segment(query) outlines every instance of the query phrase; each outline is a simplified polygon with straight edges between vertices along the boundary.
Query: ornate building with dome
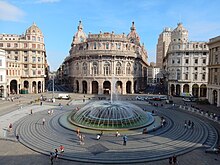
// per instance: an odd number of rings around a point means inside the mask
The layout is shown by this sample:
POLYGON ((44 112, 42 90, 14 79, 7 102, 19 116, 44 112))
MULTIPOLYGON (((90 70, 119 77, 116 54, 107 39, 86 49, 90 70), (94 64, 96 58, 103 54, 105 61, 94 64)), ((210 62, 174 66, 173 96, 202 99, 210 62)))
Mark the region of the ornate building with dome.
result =
POLYGON ((25 33, 21 35, 13 34, 0 34, 0 49, 5 50, 6 54, 6 71, 7 89, 3 90, 6 90, 8 95, 11 94, 17 94, 22 93, 20 94, 31 93, 39 93, 44 92, 45 88, 45 77, 46 79, 48 65, 47 64, 46 53, 44 41, 44 37, 42 32, 34 22, 33 25, 28 28, 25 33))
POLYGON ((139 92, 145 88, 147 84, 147 69, 148 65, 147 61, 148 57, 144 45, 140 43, 140 38, 136 31, 135 25, 133 21, 128 35, 122 34, 118 34, 106 32, 97 34, 93 34, 89 33, 87 37, 86 33, 83 30, 82 22, 80 20, 77 30, 76 34, 74 35, 69 54, 65 59, 59 70, 58 75, 61 74, 61 79, 64 81, 63 84, 68 84, 72 88, 74 92, 78 93, 97 94, 110 94, 113 88, 117 94, 125 94, 139 92))
POLYGON ((188 41, 188 30, 184 27, 182 23, 178 23, 177 27, 171 32, 169 48, 165 57, 163 60, 164 62, 164 68, 166 72, 164 73, 167 77, 168 81, 168 91, 169 95, 182 96, 188 95, 192 95, 196 97, 201 97, 206 98, 207 94, 208 71, 207 64, 208 66, 209 50, 208 46, 206 42, 188 41))

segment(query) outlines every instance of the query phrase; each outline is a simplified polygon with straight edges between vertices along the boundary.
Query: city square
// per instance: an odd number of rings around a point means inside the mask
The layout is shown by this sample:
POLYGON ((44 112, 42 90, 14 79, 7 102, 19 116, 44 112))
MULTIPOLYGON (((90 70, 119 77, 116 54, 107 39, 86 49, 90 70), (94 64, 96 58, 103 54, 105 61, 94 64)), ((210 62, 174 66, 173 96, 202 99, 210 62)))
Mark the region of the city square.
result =
POLYGON ((60 0, 24 0, 20 1, 12 0, 0 0, 0 157, 0 164, 14 165, 75 164, 83 165, 92 164, 112 164, 162 165, 166 164, 175 165, 182 164, 215 165, 219 164, 220 158, 220 40, 220 28, 218 8, 220 4, 217 0, 192 1, 188 0, 181 1, 145 0, 136 1, 132 0, 108 1, 98 0, 94 1, 84 0, 79 1, 75 0, 68 1, 60 0))
MULTIPOLYGON (((160 164, 167 163, 169 157, 175 154, 183 161, 189 162, 194 160, 183 160, 188 156, 195 152, 199 151, 203 153, 207 160, 212 161, 217 164, 219 160, 217 155, 214 153, 205 153, 205 150, 217 145, 218 133, 219 125, 213 125, 212 120, 208 122, 204 122, 203 120, 207 120, 204 115, 202 118, 197 115, 189 115, 185 110, 181 110, 177 107, 173 108, 172 104, 166 104, 162 107, 157 107, 146 102, 135 100, 135 96, 125 96, 121 98, 126 100, 133 98, 130 102, 135 104, 150 111, 154 111, 159 116, 163 116, 166 120, 166 124, 165 126, 154 131, 153 130, 146 134, 142 134, 142 129, 132 131, 132 133, 128 134, 128 141, 126 146, 123 146, 123 142, 122 138, 124 133, 122 131, 120 136, 116 137, 114 132, 108 133, 104 132, 102 137, 98 141, 96 138, 97 131, 84 132, 80 130, 85 137, 84 144, 80 144, 79 138, 77 136, 77 130, 72 130, 64 128, 59 122, 60 116, 73 110, 75 106, 79 107, 83 106, 84 102, 83 101, 84 95, 76 95, 72 98, 77 97, 73 101, 63 100, 58 100, 54 103, 43 101, 43 106, 38 102, 30 104, 31 99, 20 98, 16 101, 18 104, 20 99, 20 105, 16 105, 15 110, 8 114, 6 114, 1 117, 2 124, 5 127, 1 130, 8 130, 8 124, 13 121, 13 131, 11 132, 7 131, 6 135, 1 134, 1 140, 3 143, 18 143, 15 135, 19 135, 19 143, 25 146, 21 152, 26 152, 31 149, 33 160, 35 159, 34 152, 42 154, 42 158, 38 158, 47 165, 49 161, 49 153, 61 145, 65 146, 65 152, 53 163, 66 163, 66 160, 76 162, 80 164, 89 164, 93 163, 102 164, 126 164, 130 163, 137 164, 152 164, 150 163, 160 164), (184 121, 189 120, 194 121, 195 125, 193 129, 189 128, 185 128, 184 121), (48 114, 48 110, 52 110, 53 108, 54 114, 48 114), (42 119, 45 118, 45 125, 42 125, 42 119), (59 104, 60 102, 63 105, 62 110, 59 104), (43 158, 45 154, 48 159, 43 158), (2 121, 3 117, 6 121, 2 121), (32 109, 33 114, 30 114, 32 109)), ((86 102, 92 100, 89 100, 90 95, 86 95, 86 102)), ((35 95, 33 95, 31 100, 35 100, 35 95)), ((24 162, 26 161, 25 154, 24 156, 24 162)), ((204 163, 202 159, 200 164, 204 163)), ((51 96, 50 92, 47 97, 51 96)), ((198 153, 193 156, 198 156, 198 153)), ((9 149, 10 151, 10 147, 5 147, 9 149)), ((13 162, 13 160, 8 163, 13 162)))

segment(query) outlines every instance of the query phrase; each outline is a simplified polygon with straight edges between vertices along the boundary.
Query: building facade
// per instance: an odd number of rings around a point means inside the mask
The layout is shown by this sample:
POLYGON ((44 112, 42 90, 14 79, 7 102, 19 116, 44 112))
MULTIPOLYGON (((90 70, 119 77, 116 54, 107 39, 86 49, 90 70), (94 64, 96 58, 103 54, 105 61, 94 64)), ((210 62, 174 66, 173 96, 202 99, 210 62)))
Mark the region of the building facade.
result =
POLYGON ((164 67, 163 66, 163 59, 166 55, 169 47, 169 45, 171 41, 171 35, 172 29, 167 27, 168 28, 164 28, 163 32, 159 35, 158 41, 156 49, 156 66, 160 68, 164 67))
POLYGON ((44 42, 44 37, 41 31, 34 22, 34 24, 26 30, 25 34, 20 35, 12 34, 0 34, 0 49, 5 50, 6 54, 6 65, 7 71, 6 69, 7 89, 7 94, 30 93, 39 93, 44 92, 45 88, 45 79, 47 74, 46 72, 48 65, 47 65, 45 45, 44 42))
POLYGON ((209 73, 208 82, 208 95, 207 97, 209 101, 211 104, 215 104, 218 107, 220 107, 220 36, 210 39, 208 44, 209 48, 209 60, 208 69, 209 73))
POLYGON ((161 72, 161 68, 160 68, 155 65, 155 63, 151 62, 149 67, 148 68, 148 85, 151 85, 160 83, 161 78, 163 78, 161 72))
POLYGON ((178 96, 185 95, 192 95, 196 97, 206 97, 207 95, 208 70, 207 66, 208 64, 209 50, 206 42, 196 42, 188 41, 188 30, 183 27, 182 23, 179 23, 176 29, 173 30, 171 34, 171 40, 167 54, 164 60, 165 64, 165 68, 168 79, 168 91, 170 95, 174 95, 178 96))
POLYGON ((68 77, 67 83, 69 83, 74 92, 80 93, 97 94, 110 94, 113 89, 120 94, 124 94, 138 92, 145 89, 147 82, 147 57, 148 59, 147 53, 143 45, 140 44, 140 38, 136 31, 133 21, 130 33, 128 35, 122 34, 107 33, 91 34, 90 32, 88 36, 84 33, 82 24, 80 21, 78 28, 78 30, 74 36, 70 51, 69 50, 70 55, 66 58, 65 57, 64 66, 62 64, 62 73, 64 77, 68 77))
POLYGON ((5 97, 7 96, 6 93, 6 88, 7 90, 6 86, 7 82, 6 81, 6 60, 5 51, 1 49, 0 50, 0 99, 1 97, 5 97))

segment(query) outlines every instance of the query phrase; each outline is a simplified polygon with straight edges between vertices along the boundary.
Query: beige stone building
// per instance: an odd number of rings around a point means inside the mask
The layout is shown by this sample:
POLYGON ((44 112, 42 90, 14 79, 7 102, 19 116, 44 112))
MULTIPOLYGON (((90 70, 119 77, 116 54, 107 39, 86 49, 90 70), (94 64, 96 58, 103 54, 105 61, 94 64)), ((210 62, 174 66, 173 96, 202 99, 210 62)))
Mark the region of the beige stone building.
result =
POLYGON ((78 30, 74 36, 70 51, 69 50, 70 55, 66 57, 61 70, 59 71, 63 74, 64 78, 67 77, 68 83, 72 88, 74 92, 80 93, 97 94, 109 94, 114 87, 116 93, 123 94, 138 92, 142 90, 146 87, 147 83, 147 62, 148 56, 143 44, 140 43, 140 38, 136 31, 135 25, 133 21, 129 35, 121 34, 115 34, 114 32, 108 33, 109 32, 104 33, 94 34, 89 33, 88 36, 84 33, 82 24, 80 21, 78 28, 78 30))
POLYGON ((160 68, 164 67, 163 66, 163 59, 166 55, 169 47, 169 45, 171 41, 171 35, 172 29, 167 27, 168 28, 164 28, 163 32, 159 35, 158 41, 156 49, 156 66, 160 68))
POLYGON ((6 62, 5 51, 1 49, 0 50, 0 99, 1 97, 5 97, 7 96, 6 93, 6 83, 7 85, 6 78, 6 62))
POLYGON ((7 89, 7 94, 30 93, 39 93, 44 92, 45 88, 45 82, 47 66, 46 53, 43 34, 34 22, 34 24, 26 30, 25 34, 20 35, 14 34, 0 34, 0 49, 6 50, 6 65, 7 71, 6 69, 7 89))
POLYGON ((164 64, 168 78, 168 91, 170 95, 174 95, 178 96, 185 95, 192 95, 196 97, 206 97, 207 95, 208 70, 207 66, 208 64, 209 50, 206 42, 202 42, 188 41, 188 31, 180 22, 177 27, 172 31, 171 36, 171 41, 165 58, 164 59, 164 64))
POLYGON ((210 39, 208 44, 209 48, 209 61, 208 68, 209 72, 208 83, 208 99, 211 104, 215 104, 218 107, 220 107, 220 36, 210 39))

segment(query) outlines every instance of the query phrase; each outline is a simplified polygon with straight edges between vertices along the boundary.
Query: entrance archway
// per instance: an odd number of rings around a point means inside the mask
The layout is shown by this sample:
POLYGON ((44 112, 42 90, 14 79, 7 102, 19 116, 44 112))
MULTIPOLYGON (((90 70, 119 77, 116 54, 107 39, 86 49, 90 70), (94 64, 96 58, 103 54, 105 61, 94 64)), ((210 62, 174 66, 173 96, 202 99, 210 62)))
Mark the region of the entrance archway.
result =
POLYGON ((32 83, 32 89, 33 93, 36 93, 36 82, 34 80, 32 83))
POLYGON ((38 85, 38 93, 39 93, 43 92, 41 90, 41 82, 39 80, 38 85))
POLYGON ((111 83, 109 81, 105 81, 103 84, 103 94, 110 94, 111 87, 111 83))
POLYGON ((217 105, 217 102, 218 94, 216 90, 214 90, 213 93, 213 104, 216 105, 217 105))
POLYGON ((181 92, 180 88, 181 88, 179 84, 177 84, 176 87, 176 96, 180 96, 180 90, 181 92))
POLYGON ((29 88, 29 83, 26 79, 24 82, 24 88, 27 89, 29 88))
POLYGON ((10 93, 13 94, 17 94, 17 80, 12 80, 10 83, 10 93))
POLYGON ((87 82, 86 81, 82 81, 82 89, 83 89, 82 93, 87 94, 87 82))
POLYGON ((92 81, 92 94, 98 94, 98 82, 96 81, 92 81))
POLYGON ((116 84, 115 89, 116 87, 116 93, 121 94, 122 94, 122 82, 121 81, 117 81, 116 84))
POLYGON ((80 81, 76 80, 76 93, 79 93, 79 82, 80 81))
POLYGON ((175 93, 175 88, 174 84, 171 84, 171 88, 170 86, 171 90, 170 90, 172 97, 175 93))
POLYGON ((185 93, 189 93, 189 85, 188 84, 184 84, 183 89, 184 94, 185 93))
POLYGON ((204 84, 203 83, 200 87, 200 97, 206 97, 207 93, 207 86, 204 84))
POLYGON ((126 86, 126 92, 127 94, 131 93, 131 81, 127 81, 126 86))
POLYGON ((194 84, 192 87, 192 95, 196 97, 200 96, 199 95, 199 88, 198 84, 194 84))

